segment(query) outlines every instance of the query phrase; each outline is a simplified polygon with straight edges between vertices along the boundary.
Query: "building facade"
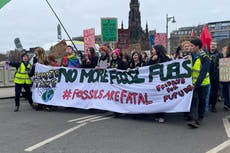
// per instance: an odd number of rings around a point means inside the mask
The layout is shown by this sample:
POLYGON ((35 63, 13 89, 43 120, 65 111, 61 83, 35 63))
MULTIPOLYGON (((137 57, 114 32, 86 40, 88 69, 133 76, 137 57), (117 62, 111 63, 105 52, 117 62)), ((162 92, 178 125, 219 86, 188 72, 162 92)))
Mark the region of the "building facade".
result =
MULTIPOLYGON (((147 22, 146 25, 145 30, 142 29, 141 24, 141 20, 140 5, 139 0, 131 0, 130 5, 129 3, 130 8, 129 15, 128 28, 130 31, 130 45, 140 45, 141 50, 149 50, 150 48, 150 44, 149 35, 148 26, 147 22)), ((96 35, 95 40, 97 44, 101 44, 103 43, 101 39, 101 35, 96 35)), ((73 40, 84 41, 84 39, 81 35, 80 37, 74 37, 73 40)), ((122 21, 121 28, 122 29, 124 29, 124 26, 122 21)))
MULTIPOLYGON (((171 51, 175 51, 176 49, 180 44, 183 40, 191 40, 191 39, 196 37, 200 37, 201 32, 204 24, 202 25, 187 27, 183 27, 171 32, 170 35, 170 49, 171 51), (192 32, 193 30, 193 36, 191 36, 192 32)), ((223 40, 230 39, 230 21, 220 21, 216 22, 210 22, 205 24, 208 25, 210 33, 211 33, 213 41, 215 41, 219 43, 221 43, 223 40)))

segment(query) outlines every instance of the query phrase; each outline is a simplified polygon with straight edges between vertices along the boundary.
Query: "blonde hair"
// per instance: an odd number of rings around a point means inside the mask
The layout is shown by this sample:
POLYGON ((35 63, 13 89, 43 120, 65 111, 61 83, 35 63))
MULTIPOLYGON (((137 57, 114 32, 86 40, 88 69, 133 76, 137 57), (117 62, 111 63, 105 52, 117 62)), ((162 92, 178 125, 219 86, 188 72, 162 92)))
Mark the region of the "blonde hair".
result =
POLYGON ((39 47, 40 48, 35 49, 35 53, 37 57, 38 61, 38 63, 42 64, 46 64, 47 62, 47 57, 44 49, 39 47))
POLYGON ((191 42, 189 41, 183 41, 181 44, 181 49, 184 50, 185 50, 184 46, 187 44, 191 45, 191 42))

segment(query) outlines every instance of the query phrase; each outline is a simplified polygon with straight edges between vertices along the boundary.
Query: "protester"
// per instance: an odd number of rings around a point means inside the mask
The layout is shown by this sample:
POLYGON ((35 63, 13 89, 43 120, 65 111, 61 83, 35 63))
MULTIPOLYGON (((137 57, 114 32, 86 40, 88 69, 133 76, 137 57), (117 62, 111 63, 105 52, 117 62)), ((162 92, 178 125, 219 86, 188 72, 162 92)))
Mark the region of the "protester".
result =
POLYGON ((208 53, 207 51, 209 57, 211 61, 210 66, 210 77, 211 91, 210 93, 209 104, 211 108, 211 112, 217 112, 216 108, 216 104, 218 99, 219 80, 219 59, 221 58, 221 54, 217 49, 217 43, 213 41, 212 43, 211 41, 211 49, 208 53))
POLYGON ((56 67, 60 66, 60 63, 57 62, 54 55, 49 55, 48 57, 48 61, 49 65, 54 66, 52 67, 56 67))
POLYGON ((141 53, 141 59, 144 64, 145 62, 145 65, 147 65, 149 58, 148 60, 148 56, 146 52, 144 51, 142 52, 141 53))
MULTIPOLYGON (((36 48, 35 51, 35 57, 33 59, 33 65, 31 73, 32 77, 33 76, 35 72, 35 64, 37 63, 45 65, 48 65, 49 64, 47 58, 46 54, 44 49, 39 47, 40 48, 36 48)), ((38 111, 44 109, 48 111, 50 111, 51 107, 47 105, 42 104, 38 104, 36 110, 38 111)))
POLYGON ((89 53, 86 53, 84 58, 82 60, 82 68, 95 68, 97 66, 98 60, 98 56, 96 56, 96 53, 94 48, 93 47, 89 47, 88 52, 89 53))
POLYGON ((142 57, 140 53, 136 51, 135 50, 132 54, 131 58, 130 67, 128 68, 132 69, 144 66, 146 66, 146 64, 143 60, 142 62, 142 57))
MULTIPOLYGON (((223 90, 224 104, 224 108, 226 111, 230 111, 230 82, 226 82, 222 83, 223 85, 223 90)), ((230 42, 227 47, 227 49, 226 47, 223 51, 224 58, 230 58, 230 42)))
MULTIPOLYGON (((120 49, 116 48, 116 49, 112 51, 111 58, 112 58, 110 62, 109 67, 110 68, 121 70, 126 70, 127 68, 127 67, 123 62, 121 59, 120 49)), ((116 118, 121 116, 123 114, 114 112, 114 117, 116 118)))
MULTIPOLYGON (((153 54, 150 60, 148 65, 151 65, 155 64, 162 63, 170 61, 170 59, 167 55, 167 52, 164 46, 162 45, 157 45, 155 46, 154 46, 153 50, 153 54)), ((157 121, 160 123, 164 123, 165 122, 165 118, 166 114, 164 113, 157 113, 155 119, 157 121)))
POLYGON ((181 57, 185 57, 191 54, 191 42, 189 41, 183 41, 181 44, 181 49, 182 49, 181 53, 181 57))
POLYGON ((109 65, 110 58, 109 55, 109 51, 107 47, 105 46, 101 46, 99 49, 100 57, 97 64, 97 68, 106 69, 109 65))
POLYGON ((27 99, 28 100, 31 107, 34 108, 31 91, 31 86, 30 73, 32 66, 29 62, 29 57, 27 53, 23 53, 21 57, 22 61, 20 62, 14 62, 10 61, 9 65, 10 65, 17 68, 14 79, 15 87, 15 107, 14 112, 18 112, 19 111, 20 103, 20 95, 22 91, 22 88, 26 89, 25 90, 25 95, 27 99))
POLYGON ((81 66, 81 61, 79 57, 78 57, 74 51, 73 47, 69 45, 69 46, 66 47, 66 51, 65 49, 67 55, 63 57, 62 62, 62 64, 61 65, 65 67, 74 68, 80 68, 81 66))
POLYGON ((198 128, 202 121, 204 117, 205 109, 205 102, 207 97, 208 89, 208 85, 210 85, 209 71, 210 67, 210 61, 208 55, 202 49, 202 44, 201 40, 197 38, 198 39, 195 39, 191 40, 192 46, 191 44, 192 58, 192 82, 194 86, 194 90, 193 95, 191 107, 189 115, 190 119, 187 123, 188 126, 192 128, 198 128))
POLYGON ((109 68, 120 69, 121 70, 125 69, 123 63, 121 59, 120 50, 121 49, 116 48, 116 49, 112 51, 111 56, 111 60, 109 66, 109 68))
POLYGON ((123 70, 127 70, 129 68, 130 64, 130 56, 128 54, 122 53, 121 56, 121 60, 123 65, 122 69, 123 67, 123 70))

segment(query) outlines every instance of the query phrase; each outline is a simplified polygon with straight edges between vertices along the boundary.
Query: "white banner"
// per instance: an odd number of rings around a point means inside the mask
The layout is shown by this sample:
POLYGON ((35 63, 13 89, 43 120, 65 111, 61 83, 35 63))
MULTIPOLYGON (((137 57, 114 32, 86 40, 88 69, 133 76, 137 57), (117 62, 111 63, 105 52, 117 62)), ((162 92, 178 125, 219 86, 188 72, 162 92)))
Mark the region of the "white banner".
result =
POLYGON ((58 106, 71 107, 85 109, 91 109, 91 108, 129 114, 147 113, 166 112, 170 113, 173 112, 188 112, 190 109, 193 91, 191 75, 191 68, 190 60, 174 60, 166 63, 143 67, 127 71, 123 71, 111 69, 102 69, 98 70, 92 69, 76 69, 60 67, 52 67, 36 64, 36 72, 34 77, 33 90, 33 99, 35 103, 58 106))

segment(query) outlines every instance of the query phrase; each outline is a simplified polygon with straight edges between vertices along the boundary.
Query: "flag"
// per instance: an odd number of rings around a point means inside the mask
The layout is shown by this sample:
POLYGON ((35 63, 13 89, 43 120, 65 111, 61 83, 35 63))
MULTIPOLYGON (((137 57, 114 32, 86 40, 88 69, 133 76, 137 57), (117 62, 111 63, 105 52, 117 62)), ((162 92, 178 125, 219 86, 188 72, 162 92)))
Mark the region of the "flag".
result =
POLYGON ((208 29, 208 26, 206 25, 204 25, 201 33, 200 38, 202 42, 203 46, 201 47, 204 48, 205 47, 207 51, 210 51, 210 47, 212 39, 212 37, 208 29))
POLYGON ((11 0, 0 0, 0 9, 10 1, 11 0))

